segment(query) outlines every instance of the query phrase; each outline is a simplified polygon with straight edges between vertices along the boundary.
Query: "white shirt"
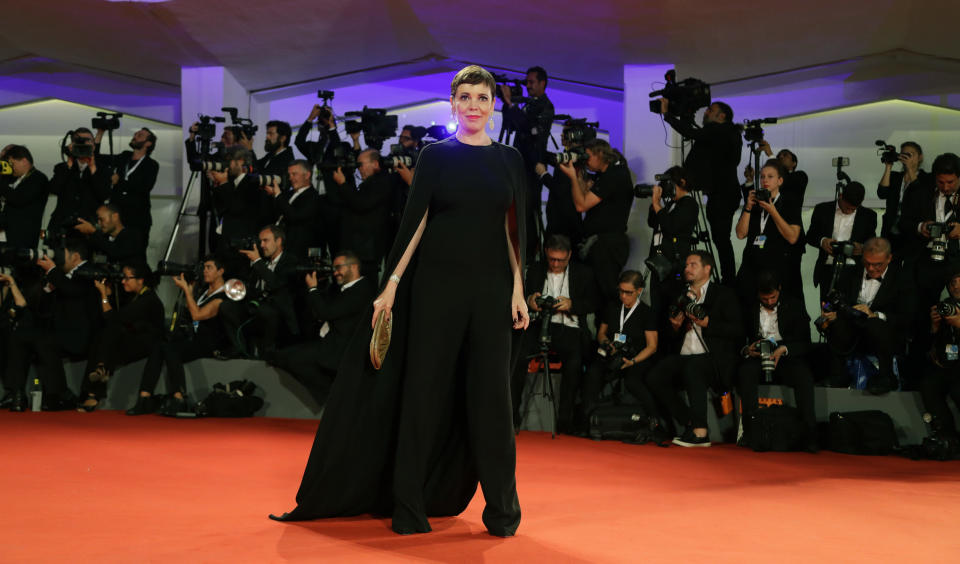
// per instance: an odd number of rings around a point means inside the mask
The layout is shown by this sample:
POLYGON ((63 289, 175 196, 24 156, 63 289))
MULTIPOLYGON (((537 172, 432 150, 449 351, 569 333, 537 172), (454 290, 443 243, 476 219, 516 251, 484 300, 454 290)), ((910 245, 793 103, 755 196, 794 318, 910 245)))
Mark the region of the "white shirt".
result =
MULTIPOLYGON (((844 214, 840 208, 839 204, 837 204, 835 214, 832 234, 832 238, 837 241, 849 241, 852 236, 852 231, 855 218, 859 208, 850 214, 844 214)), ((832 266, 834 257, 829 255, 824 263, 832 266)), ((846 264, 855 264, 852 258, 848 258, 846 264)))
MULTIPOLYGON (((312 186, 308 185, 294 190, 289 199, 287 204, 292 204, 297 197, 312 186)), ((278 218, 275 223, 276 225, 280 225, 284 218, 282 213, 278 218)), ((274 197, 276 198, 280 196, 279 191, 274 197)))
MULTIPOLYGON (((708 352, 702 340, 702 328, 695 324, 691 323, 691 327, 685 335, 680 353, 682 356, 687 355, 704 354, 708 352)), ((695 303, 702 304, 705 298, 709 284, 709 279, 700 290, 700 295, 695 303)))
MULTIPOLYGON (((557 298, 570 296, 569 283, 569 264, 563 273, 554 273, 548 272, 545 281, 542 293, 543 296, 551 296, 557 298)), ((579 328, 579 323, 578 316, 561 312, 553 315, 549 320, 553 323, 557 323, 574 328, 579 328)))
POLYGON ((782 341, 782 337, 779 331, 778 316, 778 312, 779 304, 777 304, 772 311, 760 305, 759 323, 760 337, 764 339, 773 339, 778 342, 782 341))
MULTIPOLYGON (((878 280, 871 280, 867 278, 867 271, 865 270, 862 278, 860 291, 858 295, 857 302, 859 304, 865 304, 871 307, 881 286, 883 277, 886 275, 887 271, 881 274, 881 278, 878 280)), ((881 318, 885 320, 885 317, 878 313, 881 318)))

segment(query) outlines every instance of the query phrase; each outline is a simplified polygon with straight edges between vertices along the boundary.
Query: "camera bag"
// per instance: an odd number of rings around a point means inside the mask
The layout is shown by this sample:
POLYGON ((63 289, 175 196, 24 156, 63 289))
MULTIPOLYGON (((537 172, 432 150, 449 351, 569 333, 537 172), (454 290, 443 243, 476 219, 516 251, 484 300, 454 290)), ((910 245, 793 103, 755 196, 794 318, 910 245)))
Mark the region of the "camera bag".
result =
POLYGON ((197 415, 203 417, 250 417, 264 405, 264 400, 254 395, 257 386, 252 382, 246 380, 232 381, 226 385, 219 383, 215 384, 209 395, 196 406, 197 415))
POLYGON ((899 447, 899 443, 892 418, 887 413, 877 410, 850 412, 834 412, 830 414, 829 423, 829 439, 830 449, 840 453, 871 455, 885 455, 890 454, 899 447))
POLYGON ((588 434, 593 440, 625 440, 634 439, 639 433, 650 429, 650 419, 639 405, 600 405, 590 412, 588 434))
POLYGON ((760 409, 753 415, 750 427, 750 432, 746 438, 745 442, 747 446, 758 452, 772 451, 783 452, 798 450, 803 447, 806 436, 806 430, 797 409, 791 406, 777 405, 773 405, 760 409))

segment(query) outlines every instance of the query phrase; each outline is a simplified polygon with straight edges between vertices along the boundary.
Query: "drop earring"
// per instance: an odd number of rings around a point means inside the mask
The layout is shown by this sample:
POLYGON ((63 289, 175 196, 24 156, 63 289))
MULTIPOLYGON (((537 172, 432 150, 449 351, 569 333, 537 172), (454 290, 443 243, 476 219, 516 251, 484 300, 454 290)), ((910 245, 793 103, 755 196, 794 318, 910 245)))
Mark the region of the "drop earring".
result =
POLYGON ((494 121, 492 117, 491 117, 488 123, 489 130, 492 132, 494 129, 494 121))

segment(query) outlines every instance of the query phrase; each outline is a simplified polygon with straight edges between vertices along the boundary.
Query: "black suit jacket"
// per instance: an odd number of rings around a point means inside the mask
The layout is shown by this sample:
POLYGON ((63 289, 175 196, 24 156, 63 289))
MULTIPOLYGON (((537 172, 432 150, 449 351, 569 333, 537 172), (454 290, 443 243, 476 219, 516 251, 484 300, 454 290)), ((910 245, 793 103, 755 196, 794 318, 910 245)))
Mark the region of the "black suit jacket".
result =
MULTIPOLYGON (((739 301, 733 289, 712 282, 708 285, 706 295, 702 305, 709 318, 708 326, 702 330, 703 340, 717 367, 721 383, 726 386, 730 385, 732 373, 735 366, 738 352, 743 341, 744 329, 739 301)), ((676 354, 681 351, 686 331, 691 325, 687 321, 677 333, 668 325, 668 345, 676 354)), ((669 303, 675 303, 677 296, 674 296, 669 303)), ((681 291, 686 292, 685 286, 681 291)))
POLYGON ((261 202, 260 195, 262 191, 255 180, 251 177, 245 175, 237 186, 234 179, 214 188, 213 193, 215 206, 220 212, 222 223, 221 244, 228 244, 231 238, 240 237, 256 237, 261 227, 261 202))
POLYGON ((294 255, 300 257, 305 255, 307 248, 317 246, 318 242, 317 218, 319 213, 320 197, 316 190, 312 187, 307 187, 291 204, 290 199, 293 194, 292 190, 284 192, 273 199, 273 207, 276 219, 285 230, 287 238, 284 243, 284 247, 294 255))
POLYGON ((255 169, 259 174, 281 176, 286 182, 288 169, 290 164, 294 159, 293 149, 287 147, 278 154, 267 154, 256 162, 255 169))
POLYGON ((0 188, 0 197, 4 201, 0 215, 0 226, 6 233, 7 244, 12 247, 37 249, 44 210, 48 199, 49 181, 43 173, 35 169, 20 182, 16 189, 11 188, 12 182, 3 184, 0 188))
POLYGON ((112 168, 120 177, 116 185, 97 186, 101 191, 98 196, 101 201, 108 201, 119 206, 123 224, 142 234, 148 231, 152 223, 150 194, 155 185, 159 169, 158 162, 148 156, 144 156, 141 163, 132 160, 133 151, 125 151, 111 158, 107 155, 97 155, 98 163, 102 160, 112 168), (128 179, 126 175, 127 170, 132 170, 128 179))
MULTIPOLYGON (((787 346, 788 355, 792 357, 799 357, 804 355, 810 350, 810 319, 801 302, 790 296, 782 295, 777 311, 778 329, 782 339, 778 341, 778 345, 787 346)), ((754 302, 744 313, 743 317, 745 325, 745 344, 751 344, 760 338, 760 302, 754 302)))
POLYGON ((247 295, 261 303, 269 303, 277 307, 289 331, 293 334, 299 334, 299 329, 294 308, 293 292, 296 286, 298 277, 295 268, 298 262, 297 258, 290 252, 284 251, 272 272, 268 267, 268 259, 264 258, 255 262, 251 267, 250 284, 253 291, 247 295))
MULTIPOLYGON (((693 232, 698 220, 699 207, 691 195, 678 199, 669 210, 665 207, 655 214, 651 204, 648 216, 648 224, 655 232, 659 229, 663 236, 659 252, 674 263, 684 260, 694 242, 693 232)), ((651 241, 651 255, 656 251, 651 241)))
POLYGON ((67 162, 61 162, 54 167, 54 173, 49 185, 49 192, 57 197, 57 202, 49 222, 49 229, 54 231, 63 227, 66 219, 74 214, 96 224, 96 210, 103 202, 102 195, 110 184, 110 172, 109 167, 99 165, 95 174, 90 173, 89 168, 81 172, 76 162, 73 167, 68 167, 67 162))
MULTIPOLYGON (((879 289, 870 308, 872 312, 881 312, 885 315, 887 323, 905 339, 913 318, 915 305, 915 286, 911 275, 896 262, 891 262, 883 278, 879 289)), ((865 267, 861 265, 856 268, 848 268, 841 274, 838 287, 851 306, 855 305, 859 296, 865 267)))
POLYGON ((152 288, 148 288, 143 293, 135 295, 123 304, 120 309, 114 308, 102 314, 107 323, 118 323, 124 331, 135 336, 139 341, 147 343, 156 343, 162 341, 164 330, 164 306, 160 299, 152 288))
POLYGON ((146 264, 146 256, 142 237, 139 231, 126 227, 111 241, 108 236, 98 229, 89 237, 90 245, 93 250, 106 256, 108 262, 112 264, 134 263, 146 264))
POLYGON ((684 164, 691 177, 690 187, 704 192, 714 197, 724 199, 736 199, 739 195, 739 182, 737 169, 740 163, 742 143, 740 131, 734 123, 711 123, 699 128, 691 122, 686 122, 669 115, 664 118, 675 130, 686 138, 695 140, 684 164))
POLYGON ((363 277, 348 289, 342 291, 338 285, 334 284, 325 291, 319 289, 310 291, 307 296, 308 306, 313 317, 320 322, 329 322, 330 330, 319 344, 320 364, 326 368, 336 370, 353 333, 360 323, 369 320, 370 305, 377 293, 376 280, 372 277, 363 277))
POLYGON ((365 262, 379 261, 387 251, 389 243, 391 204, 397 188, 398 176, 381 171, 367 178, 356 189, 346 183, 335 190, 340 194, 343 211, 340 240, 341 249, 351 249, 365 262))
MULTIPOLYGON (((833 238, 833 227, 837 205, 835 201, 827 201, 816 205, 811 216, 809 229, 806 235, 806 243, 812 247, 819 249, 819 253, 814 272, 814 286, 828 284, 831 276, 831 267, 826 264, 826 260, 829 255, 819 246, 822 238, 833 238)), ((860 205, 856 212, 851 233, 850 241, 862 243, 876 235, 877 212, 860 205)))
MULTIPOLYGON (((579 317, 581 329, 586 330, 586 315, 597 312, 599 305, 599 296, 596 286, 594 274, 589 267, 580 263, 569 262, 569 285, 571 304, 571 309, 570 313, 579 317)), ((529 296, 537 292, 543 293, 544 286, 548 269, 543 261, 530 264, 528 269, 524 287, 529 296)))
MULTIPOLYGON (((53 328, 65 349, 75 354, 87 353, 92 336, 100 326, 101 318, 100 295, 92 281, 78 279, 74 273, 70 278, 58 267, 54 267, 46 275, 46 282, 55 287, 51 295, 53 300, 52 313, 53 328)), ((94 268, 92 263, 86 262, 76 270, 88 270, 94 268)))
POLYGON ((889 239, 891 236, 891 232, 902 212, 901 203, 901 190, 904 190, 904 202, 906 205, 906 196, 909 191, 910 186, 917 183, 924 184, 930 184, 930 180, 925 177, 929 174, 922 170, 919 170, 917 179, 907 187, 902 187, 904 173, 897 171, 891 171, 889 187, 878 184, 877 193, 878 197, 885 200, 885 209, 882 219, 881 236, 889 239))
POLYGON ((576 209, 572 198, 571 183, 569 177, 561 172, 555 175, 545 174, 540 177, 541 182, 549 191, 546 207, 547 233, 565 235, 570 238, 572 243, 576 244, 582 237, 582 216, 576 209))
MULTIPOLYGON (((926 256, 927 252, 925 248, 929 241, 917 232, 918 225, 926 221, 936 221, 936 207, 938 200, 938 192, 935 186, 932 174, 927 174, 908 186, 903 198, 901 213, 898 225, 903 256, 908 257, 926 256)), ((960 254, 956 241, 949 241, 947 249, 948 256, 960 254)), ((960 217, 955 214, 954 221, 960 221, 960 217)))

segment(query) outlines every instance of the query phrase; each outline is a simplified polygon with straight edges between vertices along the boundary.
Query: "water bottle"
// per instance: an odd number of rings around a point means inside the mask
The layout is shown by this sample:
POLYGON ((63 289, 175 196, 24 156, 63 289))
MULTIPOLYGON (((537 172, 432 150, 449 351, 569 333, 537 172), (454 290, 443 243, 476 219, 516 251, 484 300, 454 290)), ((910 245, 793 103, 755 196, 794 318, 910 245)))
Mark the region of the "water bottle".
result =
POLYGON ((40 412, 42 403, 42 388, 40 384, 39 378, 33 378, 29 391, 31 403, 31 411, 36 412, 40 412))

